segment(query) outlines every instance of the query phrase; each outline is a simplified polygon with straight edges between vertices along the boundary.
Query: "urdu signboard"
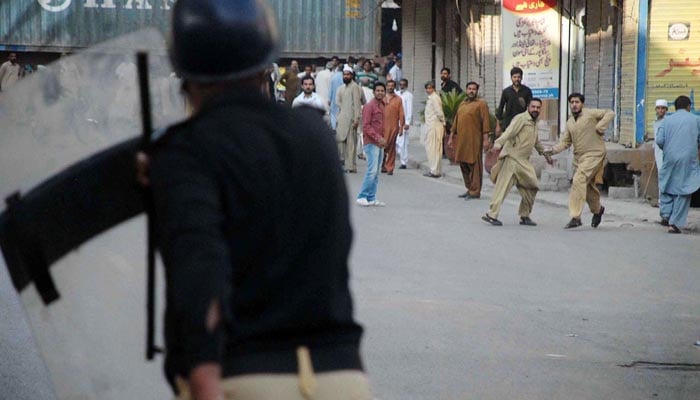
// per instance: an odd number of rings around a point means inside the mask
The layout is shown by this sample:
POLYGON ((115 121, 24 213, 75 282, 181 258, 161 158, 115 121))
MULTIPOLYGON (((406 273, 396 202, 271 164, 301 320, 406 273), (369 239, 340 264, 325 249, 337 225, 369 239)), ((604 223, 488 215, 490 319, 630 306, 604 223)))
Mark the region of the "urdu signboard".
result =
POLYGON ((560 16, 556 9, 557 0, 522 1, 514 0, 503 0, 502 5, 503 50, 504 68, 504 86, 508 86, 511 82, 509 73, 511 68, 518 67, 524 70, 523 83, 531 88, 534 96, 546 99, 559 99, 559 58, 560 36, 560 16))

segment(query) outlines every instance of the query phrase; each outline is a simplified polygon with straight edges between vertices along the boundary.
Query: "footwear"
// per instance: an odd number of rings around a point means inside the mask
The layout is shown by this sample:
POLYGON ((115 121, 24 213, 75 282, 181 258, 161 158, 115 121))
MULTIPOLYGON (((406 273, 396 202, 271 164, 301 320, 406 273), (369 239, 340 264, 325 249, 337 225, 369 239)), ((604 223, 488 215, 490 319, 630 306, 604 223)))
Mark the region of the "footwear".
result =
POLYGON ((669 223, 668 233, 676 234, 680 234, 682 233, 681 229, 674 225, 670 224, 669 223))
POLYGON ((564 229, 569 229, 578 227, 582 225, 581 219, 579 218, 572 218, 567 225, 565 225, 564 229))
POLYGON ((381 169, 381 173, 387 173, 387 170, 383 168, 381 169))
POLYGON ((382 207, 386 206, 386 203, 376 200, 372 200, 374 201, 369 201, 369 205, 371 206, 378 207, 382 207))
POLYGON ((495 226, 502 226, 502 222, 497 219, 492 217, 487 214, 483 215, 481 219, 495 226))
POLYGON ((478 199, 481 197, 479 196, 474 196, 467 193, 466 197, 465 195, 464 198, 466 200, 478 199))
POLYGON ((389 171, 385 173, 387 173, 387 175, 393 175, 393 171, 389 171))
POLYGON ((605 211, 605 207, 601 206, 599 212, 593 215, 591 222, 591 226, 596 229, 600 224, 602 219, 602 215, 603 215, 605 211))
POLYGON ((664 226, 669 226, 669 219, 665 217, 662 217, 661 221, 657 222, 661 225, 664 226))
POLYGON ((363 154, 359 154, 358 157, 360 159, 365 160, 366 158, 367 157, 363 154))
POLYGON ((532 220, 528 217, 522 217, 521 216, 520 225, 531 226, 536 226, 537 224, 532 220))
POLYGON ((348 169, 344 172, 351 173, 357 173, 357 170, 355 169, 348 169))
POLYGON ((407 169, 407 166, 402 164, 399 168, 400 169, 407 169))
POLYGON ((433 178, 439 178, 442 176, 438 174, 433 174, 429 172, 424 174, 423 175, 423 176, 433 178))
POLYGON ((467 198, 465 197, 469 196, 468 192, 466 192, 457 196, 459 197, 457 198, 467 198))
POLYGON ((358 198, 356 201, 356 202, 359 206, 366 207, 370 206, 371 205, 369 201, 365 198, 358 198))

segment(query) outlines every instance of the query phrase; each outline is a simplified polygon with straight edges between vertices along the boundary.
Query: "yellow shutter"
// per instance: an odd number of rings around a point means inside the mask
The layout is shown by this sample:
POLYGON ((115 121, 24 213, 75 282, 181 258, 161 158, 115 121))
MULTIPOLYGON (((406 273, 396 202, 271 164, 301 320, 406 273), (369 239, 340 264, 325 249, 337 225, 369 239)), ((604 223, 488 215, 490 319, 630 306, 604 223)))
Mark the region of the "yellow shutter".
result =
POLYGON ((680 95, 689 96, 694 102, 694 97, 700 93, 700 1, 656 0, 652 0, 650 12, 647 84, 647 93, 645 102, 647 135, 653 138, 653 130, 652 126, 655 119, 655 103, 658 98, 668 100, 670 113, 676 110, 671 103, 680 95))

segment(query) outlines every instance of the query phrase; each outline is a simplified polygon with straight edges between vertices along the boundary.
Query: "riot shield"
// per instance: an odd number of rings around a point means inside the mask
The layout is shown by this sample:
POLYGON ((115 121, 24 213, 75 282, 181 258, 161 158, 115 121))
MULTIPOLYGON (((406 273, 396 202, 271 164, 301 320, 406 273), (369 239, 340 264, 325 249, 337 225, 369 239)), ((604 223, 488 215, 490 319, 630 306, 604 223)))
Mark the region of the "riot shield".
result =
MULTIPOLYGON (((0 194, 7 204, 0 217, 0 267, 8 269, 40 352, 48 371, 58 399, 158 399, 172 396, 162 373, 162 360, 145 361, 146 314, 145 277, 146 244, 142 193, 135 183, 133 156, 138 146, 141 127, 135 53, 144 50, 150 53, 150 84, 154 127, 164 127, 185 117, 185 103, 167 58, 165 40, 157 30, 144 30, 110 41, 72 56, 65 57, 23 80, 0 95, 0 194)), ((157 289, 158 316, 162 313, 162 284, 157 289)), ((162 329, 157 329, 156 338, 162 338, 162 329)))

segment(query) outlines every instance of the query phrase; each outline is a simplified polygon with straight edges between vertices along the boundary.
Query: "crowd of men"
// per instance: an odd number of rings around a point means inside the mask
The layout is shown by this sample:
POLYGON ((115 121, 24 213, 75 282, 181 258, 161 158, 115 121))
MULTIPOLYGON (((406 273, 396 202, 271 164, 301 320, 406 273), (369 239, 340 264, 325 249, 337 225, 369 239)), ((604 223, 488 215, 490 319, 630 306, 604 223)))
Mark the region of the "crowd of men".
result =
MULTIPOLYGON (((363 188, 372 186, 370 182, 378 183, 378 174, 394 175, 394 169, 406 169, 408 162, 409 131, 413 121, 413 94, 408 90, 409 82, 403 77, 401 55, 391 53, 384 61, 384 66, 379 59, 347 57, 346 63, 334 56, 319 69, 315 63, 304 67, 301 73, 297 60, 292 60, 282 74, 276 63, 267 71, 269 94, 273 99, 290 107, 308 106, 318 111, 334 132, 342 169, 347 173, 357 173, 357 158, 364 159, 370 164, 363 188), (377 136, 378 122, 381 118, 381 142, 377 136)), ((421 138, 431 163, 430 171, 424 175, 435 178, 441 177, 441 164, 446 123, 441 98, 436 91, 463 93, 459 84, 452 80, 450 68, 442 68, 441 81, 438 87, 432 81, 423 85, 429 97, 425 112, 425 122, 421 138)), ((356 201, 363 206, 381 206, 385 203, 375 200, 376 188, 374 184, 374 191, 364 189, 356 201)))
MULTIPOLYGON (((537 124, 543 101, 533 97, 531 89, 522 84, 523 70, 516 67, 510 71, 512 84, 503 90, 493 121, 486 101, 479 97, 479 83, 470 80, 464 88, 465 100, 460 104, 452 121, 446 121, 439 91, 463 93, 461 86, 451 79, 451 70, 442 68, 440 86, 430 81, 424 85, 427 94, 421 138, 428 160, 428 170, 423 176, 434 178, 442 177, 443 138, 447 134, 447 146, 454 150, 454 161, 459 164, 466 191, 458 197, 468 200, 480 198, 484 175, 484 153, 497 160, 489 175, 495 186, 489 209, 482 219, 493 225, 503 225, 498 218, 501 205, 512 187, 516 187, 522 199, 519 210, 520 225, 537 226, 530 216, 539 187, 536 172, 529 159, 534 149, 552 165, 552 156, 573 147, 574 172, 569 199, 570 220, 564 228, 571 229, 584 225, 581 219, 585 203, 593 215, 590 223, 593 228, 600 226, 605 209, 600 200, 598 185, 602 184, 606 155, 604 133, 616 114, 611 110, 585 108, 585 96, 579 93, 571 93, 567 99, 571 113, 559 142, 548 149, 539 142, 537 124)), ((335 131, 342 168, 347 173, 357 173, 357 158, 367 158, 368 166, 357 201, 359 206, 384 206, 376 197, 379 173, 393 175, 398 158, 401 170, 407 168, 408 154, 408 131, 412 123, 412 94, 408 89, 408 81, 402 78, 400 57, 391 58, 394 64, 382 70, 372 59, 355 60, 351 56, 344 65, 335 56, 314 76, 313 66, 300 73, 294 60, 282 80, 289 90, 295 90, 294 78, 303 80, 301 93, 292 97, 291 106, 310 105, 320 111, 335 131)), ((660 194, 661 222, 672 233, 679 233, 686 224, 690 195, 700 187, 700 175, 697 170, 697 152, 689 142, 700 141, 700 136, 688 132, 686 143, 674 138, 669 144, 668 137, 677 135, 674 120, 662 129, 662 120, 668 105, 665 100, 657 103, 658 120, 655 125, 660 194), (684 165, 672 160, 682 148, 686 150, 684 165), (661 148, 665 146, 669 155, 664 163, 661 148), (691 153, 696 154, 695 165, 692 161, 691 153)), ((677 110, 686 117, 683 130, 699 119, 688 112, 683 113, 690 104, 682 95, 676 102, 677 110)))

